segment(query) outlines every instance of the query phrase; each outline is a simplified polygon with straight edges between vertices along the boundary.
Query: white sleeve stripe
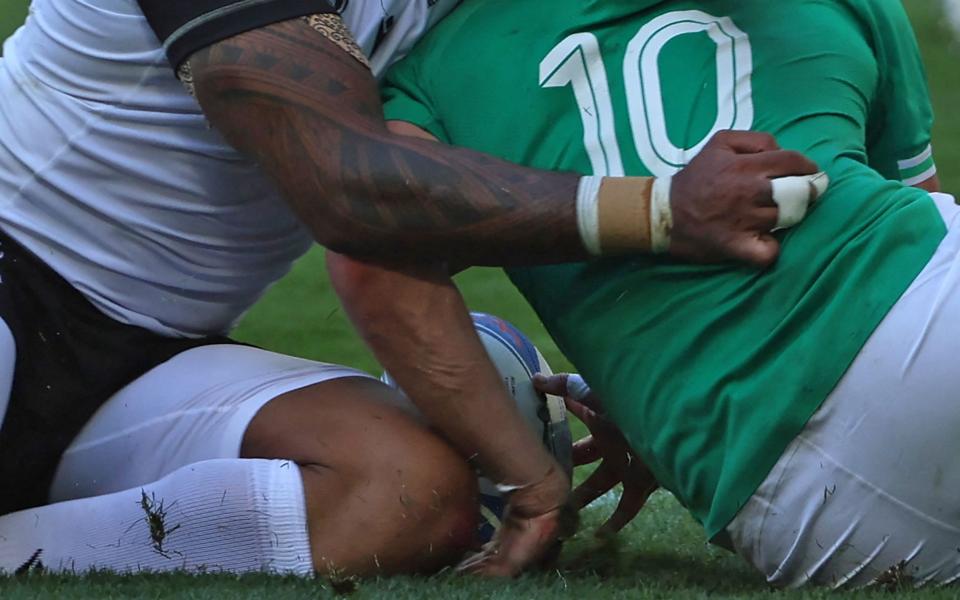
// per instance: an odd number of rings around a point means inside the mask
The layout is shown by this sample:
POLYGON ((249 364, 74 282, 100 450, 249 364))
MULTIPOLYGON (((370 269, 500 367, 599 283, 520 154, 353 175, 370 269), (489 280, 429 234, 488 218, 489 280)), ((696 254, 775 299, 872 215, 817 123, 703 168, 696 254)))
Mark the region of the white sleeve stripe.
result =
POLYGON ((904 180, 901 182, 907 186, 912 186, 927 180, 935 176, 937 172, 937 167, 934 165, 925 171, 917 175, 904 180))
POLYGON ((915 167, 923 163, 932 157, 932 145, 928 145, 924 151, 918 155, 912 158, 900 161, 897 162, 898 166, 901 171, 915 167))

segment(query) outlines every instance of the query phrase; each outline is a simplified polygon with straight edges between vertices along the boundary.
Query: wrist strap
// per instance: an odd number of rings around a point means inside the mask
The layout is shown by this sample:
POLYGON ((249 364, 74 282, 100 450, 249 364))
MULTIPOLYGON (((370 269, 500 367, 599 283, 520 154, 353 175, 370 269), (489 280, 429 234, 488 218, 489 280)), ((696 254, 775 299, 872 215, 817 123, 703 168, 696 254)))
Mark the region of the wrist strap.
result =
POLYGON ((578 228, 582 242, 586 250, 593 256, 600 256, 602 252, 600 238, 600 233, 598 209, 598 198, 600 186, 604 177, 598 176, 585 176, 580 179, 578 187, 576 208, 578 223, 578 228))
POLYGON ((651 253, 662 254, 668 252, 670 245, 673 225, 672 210, 670 201, 672 178, 656 178, 653 184, 652 189, 650 211, 650 223, 651 253))
POLYGON ((582 242, 589 253, 596 256, 641 252, 663 253, 669 249, 672 226, 672 214, 670 206, 670 178, 589 176, 581 178, 578 189, 577 204, 578 227, 582 242))

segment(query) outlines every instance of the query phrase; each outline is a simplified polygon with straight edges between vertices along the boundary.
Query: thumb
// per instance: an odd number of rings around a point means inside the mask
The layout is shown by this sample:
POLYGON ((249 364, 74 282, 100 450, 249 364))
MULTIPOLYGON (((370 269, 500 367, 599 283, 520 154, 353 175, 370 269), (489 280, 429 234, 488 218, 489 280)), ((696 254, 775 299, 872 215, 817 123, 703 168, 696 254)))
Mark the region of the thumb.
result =
POLYGON ((567 395, 568 383, 569 374, 562 373, 546 376, 541 373, 536 373, 532 378, 535 389, 539 392, 562 397, 567 395))

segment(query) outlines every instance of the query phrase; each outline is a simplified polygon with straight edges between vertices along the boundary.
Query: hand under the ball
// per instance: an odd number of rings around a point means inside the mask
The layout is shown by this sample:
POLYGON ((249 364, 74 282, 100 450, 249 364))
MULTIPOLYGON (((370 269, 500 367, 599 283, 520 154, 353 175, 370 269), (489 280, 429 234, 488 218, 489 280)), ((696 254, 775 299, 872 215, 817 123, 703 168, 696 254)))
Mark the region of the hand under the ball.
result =
POLYGON ((579 386, 582 392, 577 394, 569 375, 560 374, 549 377, 536 376, 534 380, 535 388, 544 393, 563 396, 568 409, 586 425, 591 434, 575 443, 573 451, 574 466, 580 466, 600 461, 600 466, 573 492, 572 503, 580 510, 621 483, 624 488, 618 506, 610 517, 597 531, 598 536, 615 534, 630 522, 640 511, 649 497, 659 486, 654 476, 632 449, 616 425, 602 415, 599 399, 585 386, 579 386))
POLYGON ((563 539, 573 534, 576 528, 576 510, 570 503, 570 481, 559 469, 553 469, 544 479, 536 483, 519 487, 510 492, 502 523, 491 542, 485 545, 481 552, 467 558, 457 567, 460 572, 498 577, 511 577, 519 575, 526 567, 544 562, 556 556, 563 539))

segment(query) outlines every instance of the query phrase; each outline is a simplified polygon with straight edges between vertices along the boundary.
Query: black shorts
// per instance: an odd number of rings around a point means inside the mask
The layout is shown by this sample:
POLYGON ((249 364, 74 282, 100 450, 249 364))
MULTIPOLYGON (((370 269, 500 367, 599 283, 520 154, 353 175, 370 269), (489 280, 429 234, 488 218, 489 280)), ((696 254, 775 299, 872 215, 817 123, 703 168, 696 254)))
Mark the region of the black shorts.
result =
POLYGON ((49 488, 61 455, 94 412, 118 390, 147 371, 186 350, 207 344, 232 343, 229 339, 221 337, 190 339, 165 337, 136 326, 122 324, 104 315, 77 290, 35 256, 0 231, 0 317, 9 327, 16 343, 16 364, 8 409, 0 431, 0 514, 47 503, 49 488))

